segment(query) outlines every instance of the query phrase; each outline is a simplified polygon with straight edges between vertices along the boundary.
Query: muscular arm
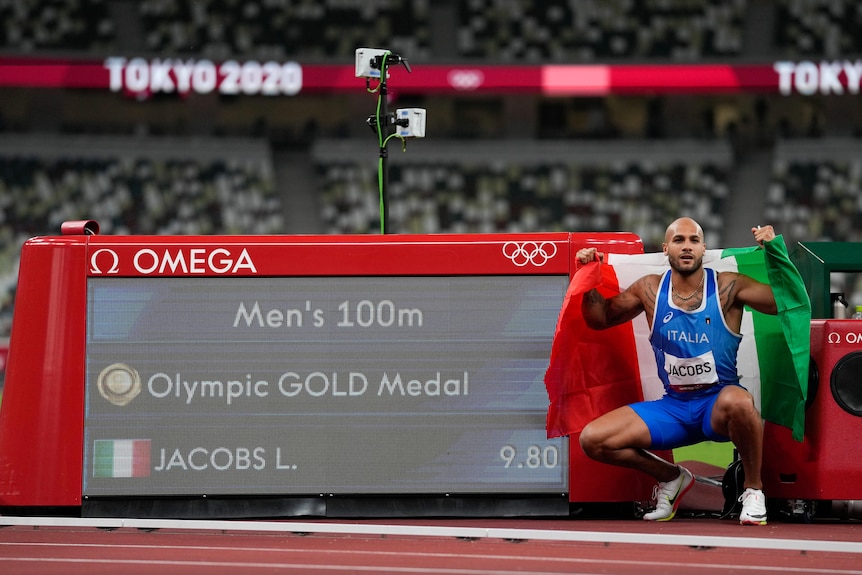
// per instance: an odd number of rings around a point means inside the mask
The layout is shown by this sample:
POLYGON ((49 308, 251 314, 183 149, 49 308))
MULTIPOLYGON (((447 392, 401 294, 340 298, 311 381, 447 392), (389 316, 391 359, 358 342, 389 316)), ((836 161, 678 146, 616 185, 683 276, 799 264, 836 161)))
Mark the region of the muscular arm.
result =
MULTIPOLYGON (((631 320, 645 310, 650 324, 655 304, 659 279, 659 275, 648 275, 639 279, 621 293, 608 299, 604 298, 595 288, 584 294, 581 305, 581 313, 590 328, 598 330, 615 326, 631 320)), ((575 256, 580 264, 585 264, 595 261, 603 261, 605 255, 590 247, 580 249, 575 256)))
POLYGON ((645 310, 651 314, 655 300, 655 282, 652 276, 647 276, 638 280, 623 292, 611 298, 605 299, 595 288, 584 295, 582 302, 582 314, 588 326, 593 329, 603 329, 621 324, 631 320, 645 310))
POLYGON ((777 314, 777 308, 771 287, 745 275, 733 272, 721 272, 718 279, 721 305, 728 327, 735 332, 739 332, 744 308, 747 305, 760 312, 773 315, 777 314))
MULTIPOLYGON (((719 288, 722 308, 729 326, 738 331, 741 321, 743 309, 746 305, 759 312, 774 315, 778 313, 777 307, 772 287, 743 274, 729 272, 719 273, 719 288)), ((777 238, 775 232, 771 225, 752 227, 755 240, 769 252, 768 244, 777 238)))
MULTIPOLYGON (((777 314, 777 306, 771 286, 760 282, 744 274, 732 273, 722 273, 719 279, 722 306, 726 317, 731 325, 736 324, 737 317, 741 317, 742 309, 746 305, 759 312, 773 315, 777 314)), ((765 247, 777 237, 771 225, 753 227, 752 232, 756 242, 765 247)))
POLYGON ((740 274, 736 274, 737 276, 734 282, 734 288, 736 291, 735 300, 741 305, 746 305, 759 312, 774 315, 777 313, 777 307, 771 286, 760 282, 750 277, 740 274))

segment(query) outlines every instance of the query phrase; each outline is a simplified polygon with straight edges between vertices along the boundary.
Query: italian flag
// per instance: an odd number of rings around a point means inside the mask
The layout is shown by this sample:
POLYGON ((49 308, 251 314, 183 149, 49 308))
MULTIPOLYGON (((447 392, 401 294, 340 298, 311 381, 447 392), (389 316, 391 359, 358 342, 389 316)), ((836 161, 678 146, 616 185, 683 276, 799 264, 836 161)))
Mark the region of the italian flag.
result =
MULTIPOLYGON (((550 402, 547 419, 548 438, 579 433, 589 421, 615 408, 637 401, 659 399, 665 392, 657 375, 655 360, 648 338, 649 331, 645 315, 641 314, 631 322, 603 330, 590 330, 581 315, 582 295, 595 287, 606 298, 619 293, 645 274, 663 273, 668 267, 667 257, 662 252, 636 255, 606 254, 606 263, 593 262, 579 267, 572 278, 560 312, 545 380, 550 402)), ((766 315, 746 308, 741 327, 742 338, 737 363, 742 385, 751 392, 764 419, 791 428, 795 439, 801 441, 804 433, 804 412, 807 393, 811 310, 808 295, 799 273, 790 260, 782 235, 760 247, 708 250, 703 265, 722 271, 740 272, 772 286, 778 308, 777 316, 766 315)))
POLYGON ((94 468, 93 477, 98 478, 115 478, 146 477, 150 476, 151 456, 151 440, 144 440, 140 439, 130 440, 94 440, 94 468))

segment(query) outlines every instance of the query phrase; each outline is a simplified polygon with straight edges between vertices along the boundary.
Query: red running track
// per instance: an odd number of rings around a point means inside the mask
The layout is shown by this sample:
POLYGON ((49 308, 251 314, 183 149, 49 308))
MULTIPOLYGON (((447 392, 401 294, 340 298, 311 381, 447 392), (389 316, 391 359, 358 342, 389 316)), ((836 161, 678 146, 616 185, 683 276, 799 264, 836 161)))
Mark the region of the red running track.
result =
POLYGON ((625 574, 696 573, 703 575, 736 573, 765 575, 786 574, 862 575, 862 523, 855 521, 812 524, 776 523, 761 527, 743 527, 732 521, 680 518, 660 524, 634 520, 528 519, 437 519, 334 522, 330 520, 259 522, 246 521, 102 520, 0 517, 0 573, 19 575, 179 574, 248 575, 265 573, 505 575, 512 574, 625 574))

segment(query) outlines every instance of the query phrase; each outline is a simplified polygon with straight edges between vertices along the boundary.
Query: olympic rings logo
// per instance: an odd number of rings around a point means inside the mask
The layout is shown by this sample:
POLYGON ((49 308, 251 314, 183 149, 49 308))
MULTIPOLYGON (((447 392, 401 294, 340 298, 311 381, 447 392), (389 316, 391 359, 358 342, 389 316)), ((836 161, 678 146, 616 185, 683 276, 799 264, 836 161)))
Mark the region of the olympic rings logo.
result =
POLYGON ((503 255, 512 261, 515 266, 523 267, 530 263, 538 267, 543 266, 557 254, 557 246, 552 242, 545 242, 539 243, 531 241, 519 242, 509 241, 504 244, 502 248, 503 255))
POLYGON ((461 69, 453 69, 447 75, 447 80, 451 86, 457 90, 464 91, 477 90, 484 82, 484 75, 481 70, 461 69))

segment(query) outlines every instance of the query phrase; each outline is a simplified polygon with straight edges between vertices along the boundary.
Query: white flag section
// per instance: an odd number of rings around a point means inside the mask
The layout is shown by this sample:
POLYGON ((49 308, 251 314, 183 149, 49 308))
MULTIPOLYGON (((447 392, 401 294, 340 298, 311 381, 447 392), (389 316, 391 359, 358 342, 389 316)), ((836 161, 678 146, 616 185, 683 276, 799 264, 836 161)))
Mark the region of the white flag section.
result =
MULTIPOLYGON (((644 399, 650 401, 664 396, 664 388, 658 376, 654 353, 649 341, 649 329, 646 316, 641 314, 633 320, 633 327, 641 385, 644 399)), ((614 267, 620 290, 624 290, 643 276, 650 274, 662 274, 669 268, 668 257, 662 253, 652 253, 631 255, 610 253, 606 255, 606 262, 614 267)), ((746 311, 743 315, 740 331, 743 337, 739 350, 737 367, 741 378, 741 383, 753 396, 757 409, 761 411, 761 384, 752 314, 746 311)), ((738 266, 735 257, 721 257, 723 249, 706 250, 703 265, 719 272, 738 272, 738 266)))

